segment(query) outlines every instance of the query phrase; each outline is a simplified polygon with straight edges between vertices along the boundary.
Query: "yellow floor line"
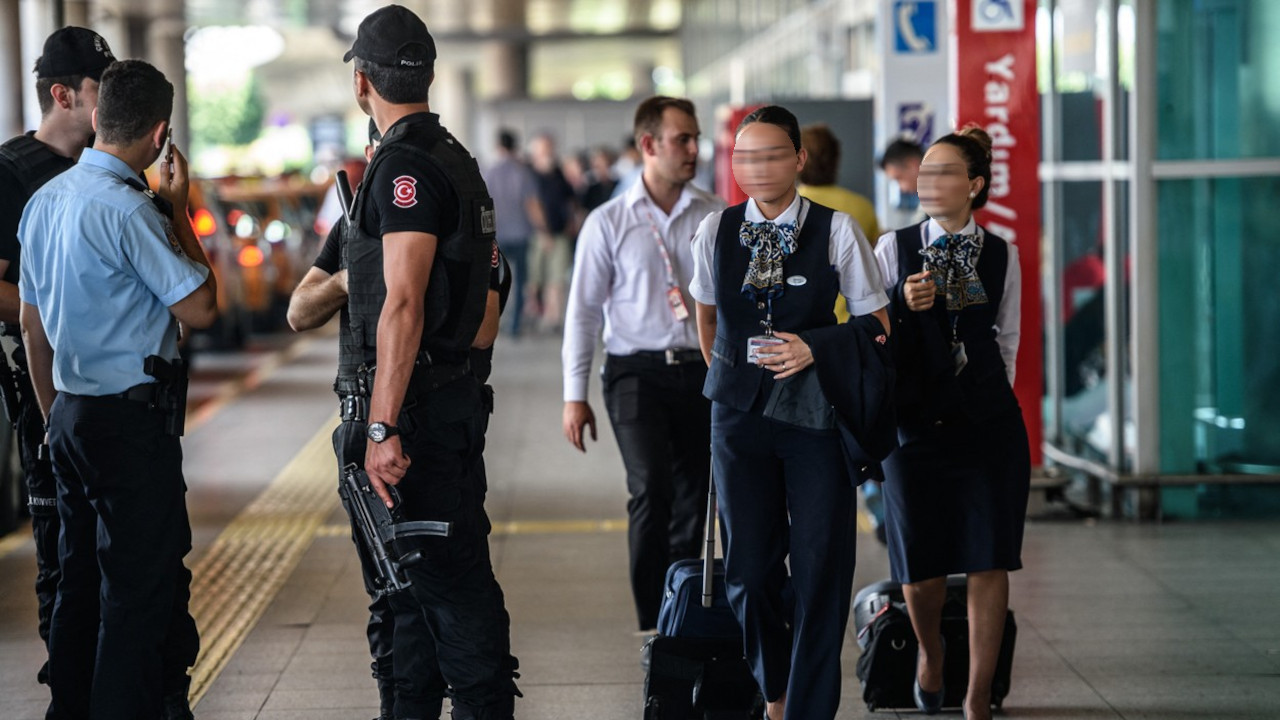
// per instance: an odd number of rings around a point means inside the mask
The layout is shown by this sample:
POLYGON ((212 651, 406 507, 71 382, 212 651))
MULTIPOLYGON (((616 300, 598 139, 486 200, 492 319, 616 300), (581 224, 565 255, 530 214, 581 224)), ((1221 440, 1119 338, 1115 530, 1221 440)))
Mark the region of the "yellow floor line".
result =
POLYGON ((320 528, 339 503, 334 481, 331 435, 338 422, 336 417, 329 421, 278 474, 266 489, 223 530, 193 570, 190 610, 200 631, 202 649, 192 672, 191 705, 198 703, 288 579, 320 528))

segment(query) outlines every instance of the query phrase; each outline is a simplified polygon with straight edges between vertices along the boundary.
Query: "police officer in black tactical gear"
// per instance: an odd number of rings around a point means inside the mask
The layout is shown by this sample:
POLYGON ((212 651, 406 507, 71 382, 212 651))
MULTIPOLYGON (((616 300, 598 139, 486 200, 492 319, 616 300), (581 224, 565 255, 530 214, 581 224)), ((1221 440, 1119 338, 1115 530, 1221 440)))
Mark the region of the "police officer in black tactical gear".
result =
MULTIPOLYGON (((59 529, 55 485, 48 457, 38 450, 44 441, 43 419, 31 385, 18 320, 19 309, 20 245, 16 234, 23 210, 32 194, 49 180, 75 164, 83 149, 91 144, 93 136, 91 115, 97 103, 98 80, 114 58, 106 42, 95 31, 69 26, 53 33, 46 41, 43 53, 35 65, 37 93, 42 116, 38 130, 17 136, 0 145, 0 319, 4 334, 16 344, 11 357, 0 357, 0 387, 6 415, 14 427, 28 493, 28 507, 32 518, 37 564, 36 588, 40 636, 46 643, 60 574, 57 545, 59 529)), ((40 683, 47 683, 47 664, 39 672, 40 683)))
MULTIPOLYGON (((358 539, 352 507, 347 509, 353 523, 353 533, 365 587, 371 599, 367 633, 372 659, 371 668, 379 690, 380 708, 378 720, 392 720, 397 717, 439 718, 446 688, 435 659, 435 645, 420 608, 409 597, 393 606, 390 594, 378 586, 376 563, 358 539), (398 665, 394 652, 397 642, 402 646, 398 665)), ((317 258, 290 298, 287 318, 294 331, 312 330, 328 322, 335 313, 340 313, 340 335, 343 347, 334 388, 339 397, 341 423, 332 438, 339 471, 349 463, 362 463, 366 449, 367 393, 360 390, 358 372, 361 362, 351 339, 350 314, 347 307, 347 273, 344 266, 342 245, 350 208, 345 206, 342 220, 333 225, 317 258)), ((370 160, 382 138, 372 118, 369 122, 369 144, 365 147, 366 160, 370 160)))
MULTIPOLYGON (((399 511, 405 519, 452 522, 450 537, 403 540, 394 549, 398 557, 420 552, 422 561, 406 567, 412 596, 392 596, 392 605, 405 601, 423 613, 435 643, 435 659, 450 697, 455 720, 506 720, 513 717, 516 661, 510 654, 509 617, 490 562, 482 453, 487 420, 486 395, 470 364, 471 349, 484 323, 494 251, 493 207, 475 161, 430 111, 427 92, 434 75, 435 44, 421 19, 405 8, 392 5, 365 17, 345 61, 354 61, 354 90, 358 102, 384 134, 358 191, 344 244, 351 330, 340 352, 359 360, 357 391, 368 393, 365 468, 375 490, 392 505, 388 485, 399 488, 399 511)), ((431 708, 404 708, 397 697, 396 717, 430 717, 431 708)), ((403 644, 395 642, 395 665, 401 665, 403 644)))

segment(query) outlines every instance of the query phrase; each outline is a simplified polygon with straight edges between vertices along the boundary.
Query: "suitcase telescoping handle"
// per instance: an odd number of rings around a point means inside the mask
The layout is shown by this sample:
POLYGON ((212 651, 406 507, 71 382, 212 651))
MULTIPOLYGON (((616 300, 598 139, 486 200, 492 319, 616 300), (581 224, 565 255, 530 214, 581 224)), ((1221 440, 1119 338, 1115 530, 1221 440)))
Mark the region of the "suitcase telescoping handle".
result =
POLYGON ((706 548, 704 553, 703 570, 702 604, 704 608, 712 608, 713 600, 715 546, 716 498, 716 492, 713 472, 709 471, 709 490, 705 540, 706 548))

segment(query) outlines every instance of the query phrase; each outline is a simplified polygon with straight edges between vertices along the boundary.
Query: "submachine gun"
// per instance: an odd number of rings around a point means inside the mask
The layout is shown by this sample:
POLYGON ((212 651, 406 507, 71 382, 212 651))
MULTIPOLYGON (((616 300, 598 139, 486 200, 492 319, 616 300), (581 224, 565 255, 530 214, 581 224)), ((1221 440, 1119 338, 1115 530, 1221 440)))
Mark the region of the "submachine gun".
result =
POLYGON ((395 509, 400 505, 399 493, 394 486, 387 486, 396 508, 388 508, 373 489, 367 473, 352 462, 342 469, 338 493, 352 520, 358 542, 371 560, 375 571, 375 593, 381 596, 407 589, 411 584, 403 570, 424 560, 421 550, 413 550, 403 555, 398 555, 392 541, 412 537, 450 537, 454 523, 437 521, 397 521, 395 509))

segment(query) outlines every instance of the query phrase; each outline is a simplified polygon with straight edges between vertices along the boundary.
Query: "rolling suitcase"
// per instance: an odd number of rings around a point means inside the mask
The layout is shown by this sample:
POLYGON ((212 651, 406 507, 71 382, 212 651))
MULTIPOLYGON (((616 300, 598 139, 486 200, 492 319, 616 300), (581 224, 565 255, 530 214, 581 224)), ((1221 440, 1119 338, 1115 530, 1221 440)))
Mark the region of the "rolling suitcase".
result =
MULTIPOLYGON (((912 690, 916 670, 917 642, 909 619, 901 586, 897 583, 886 580, 868 586, 857 593, 854 601, 853 616, 862 653, 855 670, 863 689, 863 698, 869 710, 915 708, 912 690)), ((942 618, 942 634, 946 643, 944 662, 944 708, 959 708, 963 703, 968 681, 968 650, 967 585, 964 576, 948 578, 942 618)), ((1009 610, 992 686, 992 703, 998 710, 1010 690, 1012 663, 1017 631, 1013 612, 1009 610)))
POLYGON ((643 666, 646 672, 644 720, 758 720, 763 714, 765 703, 744 655, 741 629, 729 605, 725 586, 723 562, 715 559, 715 488, 712 482, 708 503, 705 558, 675 562, 667 572, 663 602, 659 612, 658 634, 647 642, 643 651, 643 666))

